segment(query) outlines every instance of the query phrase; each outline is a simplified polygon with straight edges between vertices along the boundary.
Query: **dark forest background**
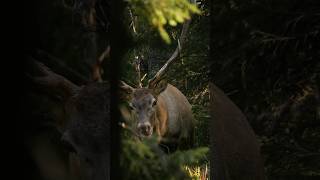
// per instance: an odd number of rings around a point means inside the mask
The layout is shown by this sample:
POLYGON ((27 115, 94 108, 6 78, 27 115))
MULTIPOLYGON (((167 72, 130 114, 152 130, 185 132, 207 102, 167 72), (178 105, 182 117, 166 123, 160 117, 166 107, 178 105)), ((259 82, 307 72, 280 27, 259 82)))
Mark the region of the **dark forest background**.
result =
POLYGON ((319 60, 320 56, 319 45, 320 16, 319 15, 320 5, 318 1, 309 0, 305 1, 268 0, 252 1, 212 1, 211 27, 211 77, 229 96, 244 112, 260 140, 262 152, 265 160, 265 168, 269 179, 285 179, 296 178, 300 179, 312 176, 319 176, 320 164, 318 163, 320 158, 319 149, 320 128, 319 103, 319 79, 320 65, 319 60))
MULTIPOLYGON (((178 87, 188 98, 193 107, 197 121, 197 146, 209 146, 210 130, 207 124, 210 119, 206 108, 208 104, 208 82, 212 81, 218 86, 237 104, 247 117, 256 134, 259 139, 268 179, 300 179, 320 176, 320 96, 319 92, 320 56, 320 1, 314 0, 201 0, 199 5, 203 15, 194 17, 188 35, 186 46, 181 54, 183 58, 170 69, 168 81, 178 87)), ((78 85, 89 82, 92 77, 92 69, 96 59, 110 42, 110 33, 103 28, 94 31, 83 27, 75 10, 60 1, 38 1, 26 6, 28 15, 24 22, 25 31, 24 46, 27 53, 47 64, 54 71, 68 78, 78 85)), ((125 9, 123 21, 127 31, 123 38, 128 37, 128 53, 123 57, 127 60, 122 68, 126 69, 122 76, 129 80, 135 73, 132 67, 134 56, 139 55, 145 63, 144 70, 150 78, 158 70, 173 51, 176 44, 167 45, 162 40, 157 31, 142 21, 137 28, 137 33, 133 33, 130 24, 130 16, 125 9)), ((104 72, 103 79, 109 79, 109 68, 113 66, 107 61, 103 63, 104 72)), ((173 38, 180 32, 178 28, 168 28, 173 38)), ((34 124, 24 123, 20 129, 31 128, 34 124)), ((134 77, 130 82, 134 84, 134 77)))

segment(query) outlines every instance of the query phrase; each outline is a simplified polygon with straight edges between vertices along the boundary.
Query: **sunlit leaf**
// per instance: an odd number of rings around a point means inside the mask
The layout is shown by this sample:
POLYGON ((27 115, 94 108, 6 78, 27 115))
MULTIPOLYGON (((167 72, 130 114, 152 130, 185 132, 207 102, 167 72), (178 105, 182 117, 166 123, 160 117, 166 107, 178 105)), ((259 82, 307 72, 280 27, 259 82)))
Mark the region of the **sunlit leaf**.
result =
POLYGON ((183 23, 190 18, 192 14, 201 14, 201 12, 195 4, 193 4, 187 0, 128 0, 128 1, 136 15, 137 15, 143 18, 148 22, 154 27, 157 28, 161 38, 167 43, 171 43, 171 39, 167 31, 165 26, 177 26, 178 23, 183 23))

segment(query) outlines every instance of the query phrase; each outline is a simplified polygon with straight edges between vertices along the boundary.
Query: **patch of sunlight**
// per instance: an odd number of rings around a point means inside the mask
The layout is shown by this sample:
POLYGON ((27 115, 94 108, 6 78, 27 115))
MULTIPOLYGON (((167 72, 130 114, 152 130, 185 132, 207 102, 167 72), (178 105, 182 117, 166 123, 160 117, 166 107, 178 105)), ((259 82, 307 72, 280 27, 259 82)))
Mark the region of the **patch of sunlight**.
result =
POLYGON ((184 169, 192 180, 209 180, 209 176, 208 165, 206 164, 203 166, 184 166, 184 169))

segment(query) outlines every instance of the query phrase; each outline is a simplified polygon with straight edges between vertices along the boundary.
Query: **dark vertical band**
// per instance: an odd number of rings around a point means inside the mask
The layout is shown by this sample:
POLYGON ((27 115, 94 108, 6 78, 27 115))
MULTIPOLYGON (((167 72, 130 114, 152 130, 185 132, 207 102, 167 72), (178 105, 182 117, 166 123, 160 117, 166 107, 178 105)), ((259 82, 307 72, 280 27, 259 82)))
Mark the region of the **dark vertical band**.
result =
POLYGON ((127 33, 123 24, 123 15, 125 5, 123 1, 119 0, 112 0, 111 3, 111 49, 110 53, 111 57, 111 66, 108 68, 110 72, 111 96, 111 156, 110 179, 115 179, 119 180, 122 179, 121 174, 120 166, 119 162, 120 162, 119 156, 121 152, 120 143, 120 131, 118 123, 119 122, 120 114, 118 109, 119 95, 118 86, 120 71, 119 72, 122 62, 123 56, 127 50, 127 46, 129 38, 127 33))

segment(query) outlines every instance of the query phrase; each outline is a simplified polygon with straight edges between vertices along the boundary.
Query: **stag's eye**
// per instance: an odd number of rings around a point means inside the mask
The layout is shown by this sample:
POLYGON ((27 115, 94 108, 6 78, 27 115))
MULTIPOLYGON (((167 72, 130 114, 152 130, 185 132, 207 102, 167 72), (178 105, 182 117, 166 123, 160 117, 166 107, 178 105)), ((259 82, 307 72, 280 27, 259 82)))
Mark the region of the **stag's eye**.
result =
POLYGON ((157 100, 155 100, 152 102, 152 106, 155 106, 157 104, 157 100))

